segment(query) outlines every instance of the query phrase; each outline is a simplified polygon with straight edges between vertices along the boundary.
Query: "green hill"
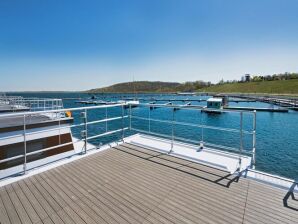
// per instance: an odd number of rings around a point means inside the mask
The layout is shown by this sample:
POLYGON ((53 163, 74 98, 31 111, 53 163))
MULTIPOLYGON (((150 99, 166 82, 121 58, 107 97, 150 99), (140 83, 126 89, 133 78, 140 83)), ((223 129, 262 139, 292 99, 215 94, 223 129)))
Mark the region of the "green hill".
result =
POLYGON ((149 81, 138 81, 134 82, 129 82, 121 83, 102 88, 92 89, 85 92, 92 93, 131 93, 135 92, 139 93, 160 92, 164 92, 168 93, 173 92, 190 92, 195 91, 205 86, 206 86, 211 83, 207 83, 200 81, 183 83, 171 82, 149 81))
POLYGON ((289 80, 284 80, 266 81, 254 82, 234 83, 230 83, 220 84, 214 85, 200 90, 198 91, 212 92, 233 93, 259 93, 280 94, 298 94, 298 79, 293 79, 289 80))
POLYGON ((92 93, 131 93, 135 92, 140 93, 151 93, 158 92, 163 93, 186 92, 210 92, 233 93, 255 93, 278 94, 298 94, 298 79, 292 79, 290 80, 284 80, 262 81, 231 83, 227 83, 212 85, 208 83, 201 81, 181 83, 175 82, 163 82, 155 81, 157 82, 145 81, 129 82, 121 83, 102 88, 92 89, 85 92, 92 93))

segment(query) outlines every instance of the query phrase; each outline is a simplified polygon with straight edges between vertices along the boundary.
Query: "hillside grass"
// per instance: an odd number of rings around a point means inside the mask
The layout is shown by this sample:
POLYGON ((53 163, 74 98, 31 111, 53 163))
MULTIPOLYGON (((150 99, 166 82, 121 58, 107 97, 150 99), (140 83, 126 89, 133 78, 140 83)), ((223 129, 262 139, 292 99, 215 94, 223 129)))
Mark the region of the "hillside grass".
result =
POLYGON ((270 81, 253 82, 241 83, 228 83, 219 85, 215 85, 210 87, 204 88, 198 91, 212 92, 229 93, 257 93, 278 94, 298 94, 298 79, 290 79, 292 80, 270 81))

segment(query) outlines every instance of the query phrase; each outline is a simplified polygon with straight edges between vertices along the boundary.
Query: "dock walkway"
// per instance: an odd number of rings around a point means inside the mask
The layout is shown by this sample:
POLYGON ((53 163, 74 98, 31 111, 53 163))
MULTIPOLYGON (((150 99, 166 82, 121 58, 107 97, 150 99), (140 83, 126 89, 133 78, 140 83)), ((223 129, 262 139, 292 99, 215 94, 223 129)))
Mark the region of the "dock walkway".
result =
POLYGON ((234 176, 219 170, 150 150, 130 144, 121 144, 115 148, 109 149, 24 179, 0 188, 0 223, 42 223, 46 224, 53 223, 136 223, 144 223, 148 224, 161 223, 274 223, 297 223, 298 217, 298 201, 289 198, 288 207, 283 206, 283 199, 288 192, 244 178, 238 179, 234 176))

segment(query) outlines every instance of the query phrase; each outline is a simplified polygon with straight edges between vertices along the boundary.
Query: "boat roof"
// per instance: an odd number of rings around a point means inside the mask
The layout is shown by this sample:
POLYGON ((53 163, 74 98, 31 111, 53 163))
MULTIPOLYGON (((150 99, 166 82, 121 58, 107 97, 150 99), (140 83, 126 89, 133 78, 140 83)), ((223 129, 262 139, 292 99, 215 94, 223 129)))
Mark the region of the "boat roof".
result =
POLYGON ((291 208, 298 205, 297 201, 290 200, 286 207, 283 203, 287 191, 264 184, 251 179, 245 178, 214 168, 184 159, 175 157, 163 152, 159 152, 130 143, 123 143, 106 150, 101 151, 63 165, 23 179, 0 188, 0 223, 145 223, 149 224, 160 223, 296 223, 298 216, 297 210, 291 208))
POLYGON ((222 102, 222 98, 210 98, 206 101, 209 102, 222 102))
MULTIPOLYGON (((26 116, 26 127, 27 129, 43 127, 48 126, 57 125, 59 122, 59 118, 53 118, 48 114, 37 114, 30 116, 26 116)), ((24 129, 24 117, 22 116, 18 116, 17 112, 16 114, 15 112, 15 116, 7 117, 0 117, 0 133, 6 133, 6 132, 22 130, 24 129)), ((70 123, 74 120, 71 118, 61 118, 60 121, 61 124, 70 123)))
POLYGON ((30 108, 25 106, 14 106, 7 104, 1 104, 0 102, 0 114, 3 113, 15 112, 28 111, 30 110, 30 108))

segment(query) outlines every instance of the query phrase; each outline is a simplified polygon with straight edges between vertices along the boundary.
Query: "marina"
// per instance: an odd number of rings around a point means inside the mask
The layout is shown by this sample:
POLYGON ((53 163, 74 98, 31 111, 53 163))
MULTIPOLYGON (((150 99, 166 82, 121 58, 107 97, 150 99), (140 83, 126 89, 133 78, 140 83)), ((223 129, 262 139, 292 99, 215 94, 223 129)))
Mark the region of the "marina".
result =
POLYGON ((0 224, 298 224, 298 73, 297 69, 298 47, 297 13, 298 1, 289 0, 277 1, 152 1, 90 1, 0 1, 1 29, 0 48, 0 224))
MULTIPOLYGON (((207 221, 226 223, 257 223, 261 222, 280 223, 293 223, 298 218, 296 194, 298 194, 297 183, 294 179, 286 178, 265 172, 256 169, 257 161, 256 153, 258 149, 256 136, 257 132, 256 112, 246 111, 222 111, 222 116, 240 116, 235 127, 220 126, 208 122, 194 123, 180 120, 179 113, 198 113, 202 108, 179 107, 177 111, 175 105, 153 105, 161 109, 150 111, 150 104, 140 104, 136 107, 126 103, 110 105, 103 105, 63 109, 2 114, 1 119, 15 117, 39 117, 47 113, 49 119, 60 124, 47 126, 41 130, 32 130, 24 123, 22 134, 1 137, 2 144, 11 144, 7 139, 23 138, 26 150, 17 155, 11 155, 1 160, 0 200, 1 214, 0 219, 1 223, 99 223, 146 223, 174 222, 183 223, 199 223, 207 221), (30 136, 42 138, 41 133, 58 133, 62 138, 63 130, 71 130, 71 142, 59 141, 57 145, 30 149, 30 136), (233 147, 226 143, 219 143, 214 135, 208 135, 208 131, 215 131, 231 137, 232 142, 234 134, 240 141, 233 147), (199 140, 188 135, 182 136, 178 128, 182 126, 187 130, 198 128, 199 140), (168 127, 168 134, 159 132, 155 127, 168 127), (21 162, 10 167, 5 163, 17 160, 21 162), (114 135, 113 139, 101 144, 103 138, 114 135), (35 157, 32 161, 31 156, 46 153, 47 157, 35 157), (71 123, 61 124, 64 119, 71 119, 71 123), (65 152, 60 147, 73 146, 65 152), (62 115, 71 114, 69 118, 62 115), (56 150, 55 154, 47 153, 56 150), (247 125, 248 120, 252 125, 247 125)), ((36 122, 43 124, 47 120, 36 120, 36 122)))

